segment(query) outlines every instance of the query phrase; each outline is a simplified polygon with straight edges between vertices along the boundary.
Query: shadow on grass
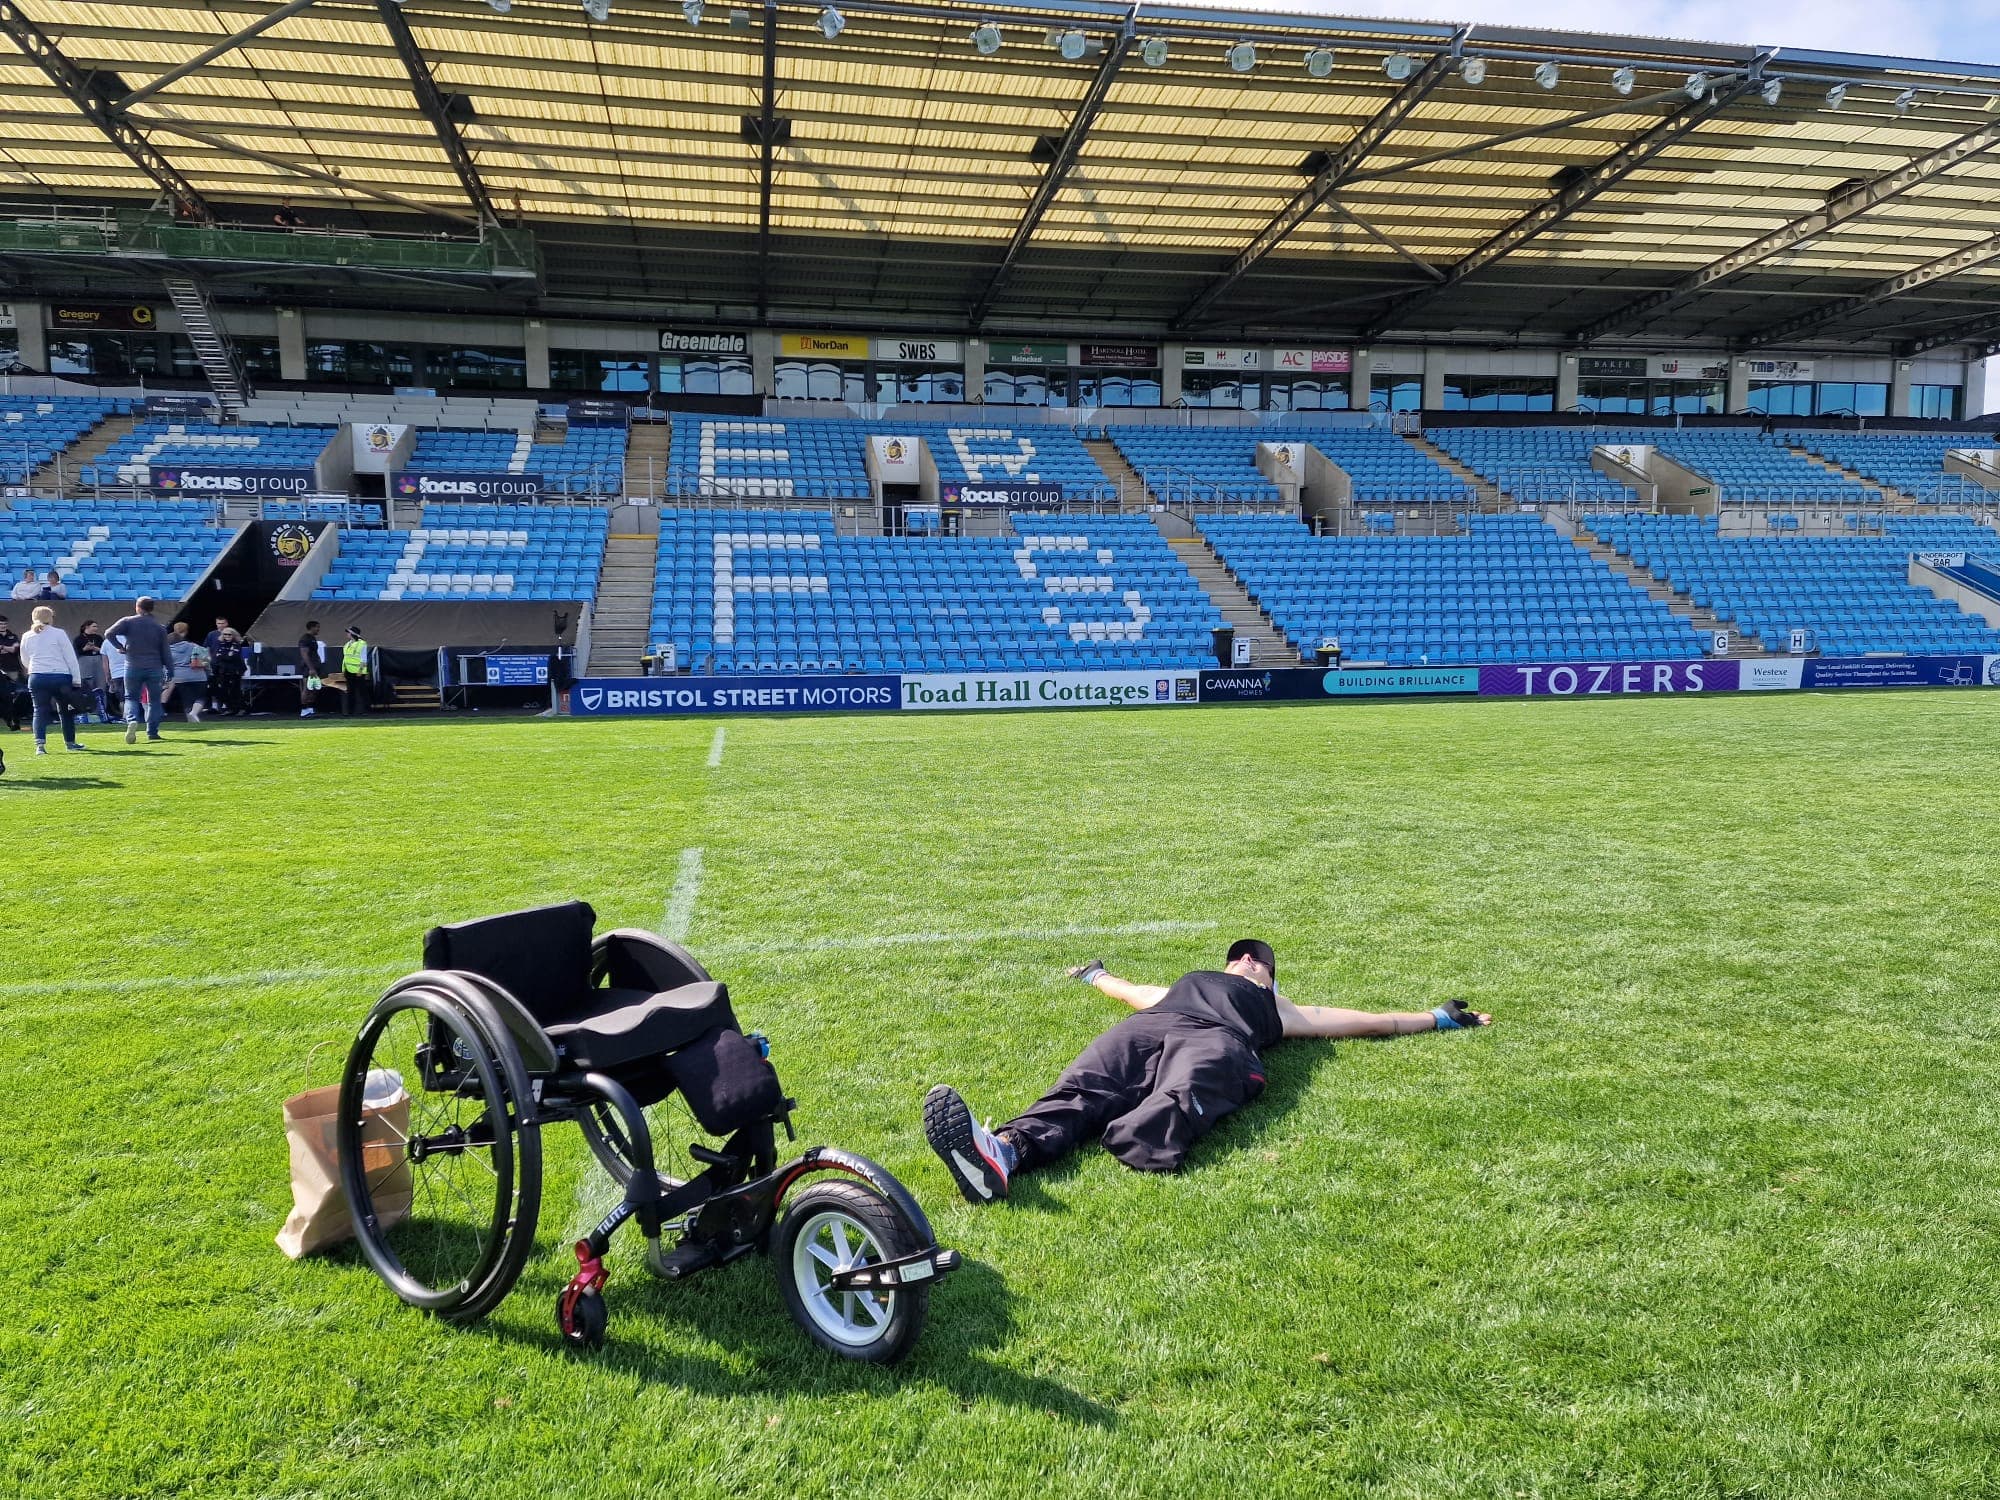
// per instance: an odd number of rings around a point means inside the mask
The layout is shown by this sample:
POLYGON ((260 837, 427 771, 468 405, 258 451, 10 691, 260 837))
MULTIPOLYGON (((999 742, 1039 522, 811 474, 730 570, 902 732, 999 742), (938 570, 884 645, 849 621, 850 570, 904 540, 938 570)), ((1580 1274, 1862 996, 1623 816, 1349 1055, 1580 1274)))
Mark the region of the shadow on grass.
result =
MULTIPOLYGON (((913 1353, 894 1369, 846 1360, 818 1348, 787 1315, 766 1257, 752 1255, 679 1283, 660 1283, 627 1260, 605 1295, 612 1315, 609 1342, 602 1350, 578 1357, 607 1370, 713 1397, 838 1395, 853 1392, 883 1394, 917 1382, 943 1387, 961 1402, 995 1401, 1095 1427, 1116 1426, 1115 1411, 1051 1379, 1018 1372, 980 1356, 1004 1343, 1012 1328, 1011 1294, 999 1272, 972 1260, 932 1289, 928 1321, 913 1353), (747 1372, 695 1353, 667 1354, 619 1340, 619 1322, 641 1319, 680 1326, 752 1363, 747 1372)), ((568 1357, 571 1351, 555 1329, 552 1304, 547 1322, 538 1328, 488 1321, 477 1333, 568 1357)))
POLYGON ((69 791, 89 789, 114 789, 122 787, 123 783, 90 776, 70 777, 65 776, 21 778, 11 774, 0 778, 0 794, 12 791, 69 791))

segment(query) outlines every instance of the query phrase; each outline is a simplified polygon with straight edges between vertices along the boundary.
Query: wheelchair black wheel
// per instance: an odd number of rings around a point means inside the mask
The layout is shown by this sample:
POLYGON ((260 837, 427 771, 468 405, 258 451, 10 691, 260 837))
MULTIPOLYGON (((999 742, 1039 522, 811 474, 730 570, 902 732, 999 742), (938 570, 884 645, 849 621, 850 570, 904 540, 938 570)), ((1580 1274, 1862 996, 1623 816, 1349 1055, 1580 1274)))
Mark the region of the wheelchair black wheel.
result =
MULTIPOLYGON (((678 1091, 643 1109, 653 1150, 655 1170, 665 1187, 683 1183, 704 1169, 688 1155, 688 1144, 707 1138, 678 1091)), ((628 1186, 635 1167, 634 1154, 621 1117, 609 1104, 597 1099, 579 1110, 576 1118, 590 1150, 619 1188, 628 1186)))
POLYGON ((589 1290, 579 1295, 570 1318, 565 1320, 559 1295, 556 1316, 559 1331, 568 1347, 580 1350, 595 1350, 603 1347, 607 1337, 608 1313, 601 1291, 589 1290))
POLYGON ((363 1255, 403 1301, 455 1322, 472 1322, 492 1310, 511 1288, 531 1247, 540 1189, 539 1133, 518 1128, 507 1082, 524 1074, 469 1010, 435 990, 402 987, 376 1003, 356 1038, 342 1083, 336 1133, 342 1178, 363 1255), (401 1100, 386 1108, 367 1109, 363 1101, 371 1072, 396 1071, 403 1083, 401 1100))
POLYGON ((842 1357, 877 1364, 896 1364, 912 1349, 927 1319, 929 1284, 884 1291, 831 1291, 827 1281, 838 1271, 916 1253, 924 1247, 889 1202, 871 1188, 855 1182, 829 1181, 807 1188, 789 1203, 772 1243, 771 1258, 787 1310, 816 1344, 842 1357))

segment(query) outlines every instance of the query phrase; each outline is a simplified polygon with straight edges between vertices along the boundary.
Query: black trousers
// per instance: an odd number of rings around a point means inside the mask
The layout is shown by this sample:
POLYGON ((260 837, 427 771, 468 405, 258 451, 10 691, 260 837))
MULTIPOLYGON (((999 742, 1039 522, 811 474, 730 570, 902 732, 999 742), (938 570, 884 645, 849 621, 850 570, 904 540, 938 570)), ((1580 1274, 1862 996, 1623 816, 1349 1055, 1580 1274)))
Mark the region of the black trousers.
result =
POLYGON ((1261 1093, 1266 1079, 1259 1055, 1229 1029, 1183 1015, 1147 1011, 1134 1015, 1098 1037, 1064 1072, 1052 1090, 1032 1107, 1000 1128, 1018 1145, 1023 1170, 1044 1164, 1095 1138, 1120 1162, 1137 1170, 1168 1172, 1180 1169, 1193 1145, 1223 1118, 1261 1093))

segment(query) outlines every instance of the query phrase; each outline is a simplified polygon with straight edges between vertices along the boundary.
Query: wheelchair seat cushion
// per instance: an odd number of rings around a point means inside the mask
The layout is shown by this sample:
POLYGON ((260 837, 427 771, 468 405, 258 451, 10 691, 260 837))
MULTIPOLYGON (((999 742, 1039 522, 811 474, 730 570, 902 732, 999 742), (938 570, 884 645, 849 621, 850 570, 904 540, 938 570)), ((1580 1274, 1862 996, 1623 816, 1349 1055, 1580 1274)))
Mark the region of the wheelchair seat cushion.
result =
POLYGON ((700 1127, 720 1137, 752 1123, 772 1118, 783 1104, 783 1090, 775 1070, 756 1046, 731 1025, 715 1027, 665 1061, 700 1127))
POLYGON ((688 1045, 718 1026, 736 1026, 724 983, 703 980, 661 992, 611 988, 587 992, 587 1015, 547 1027, 567 1067, 607 1071, 666 1054, 688 1045))
POLYGON ((517 998, 543 1026, 576 1020, 592 1011, 591 954, 595 912, 586 902, 574 901, 432 928, 424 938, 424 961, 426 968, 469 971, 496 983, 517 998))

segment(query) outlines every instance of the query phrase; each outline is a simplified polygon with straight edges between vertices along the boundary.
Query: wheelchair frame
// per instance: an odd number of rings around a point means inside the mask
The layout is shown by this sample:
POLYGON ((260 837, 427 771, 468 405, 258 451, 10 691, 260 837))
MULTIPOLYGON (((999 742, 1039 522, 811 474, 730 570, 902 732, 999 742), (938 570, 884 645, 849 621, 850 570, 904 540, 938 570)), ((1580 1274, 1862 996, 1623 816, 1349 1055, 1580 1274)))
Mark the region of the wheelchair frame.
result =
MULTIPOLYGON (((524 1265, 539 1213, 541 1131, 550 1124, 577 1122, 595 1159, 625 1188, 622 1200, 574 1247, 578 1268, 557 1300, 560 1333, 573 1347, 598 1347, 609 1321, 602 1298, 611 1238, 629 1221, 638 1221, 649 1272, 669 1282, 811 1234, 830 1224, 833 1238, 774 1260, 787 1309, 816 1343, 844 1357, 891 1364, 909 1351, 926 1317, 929 1286, 961 1264, 958 1252, 940 1247, 923 1209, 896 1177, 868 1158, 830 1146, 815 1146, 779 1165, 775 1127, 794 1139, 791 1098, 734 1131, 719 1149, 690 1142, 687 1155, 703 1169, 683 1180, 659 1173, 653 1130, 633 1090, 605 1070, 565 1066, 558 1049, 527 1007, 498 981, 472 971, 425 969, 394 982, 377 1002, 351 1049, 340 1089, 338 1142, 341 1174, 363 1255, 402 1299, 454 1322, 474 1322, 503 1301, 524 1265), (365 1093, 377 1043, 398 1014, 424 1011, 428 1041, 415 1047, 416 1084, 425 1097, 484 1102, 473 1123, 429 1133, 415 1127, 387 1147, 392 1167, 412 1173, 432 1157, 486 1154, 495 1173, 493 1238, 475 1266, 452 1286, 432 1287, 408 1271, 390 1237, 398 1221, 378 1211, 369 1173, 382 1169, 384 1146, 368 1142, 365 1093), (824 1173, 836 1178, 795 1193, 800 1184, 824 1173), (874 1326, 839 1313, 859 1306, 874 1326)), ((591 983, 604 977, 613 941, 645 945, 705 980, 708 973, 686 950, 646 932, 619 930, 592 936, 591 983)))

